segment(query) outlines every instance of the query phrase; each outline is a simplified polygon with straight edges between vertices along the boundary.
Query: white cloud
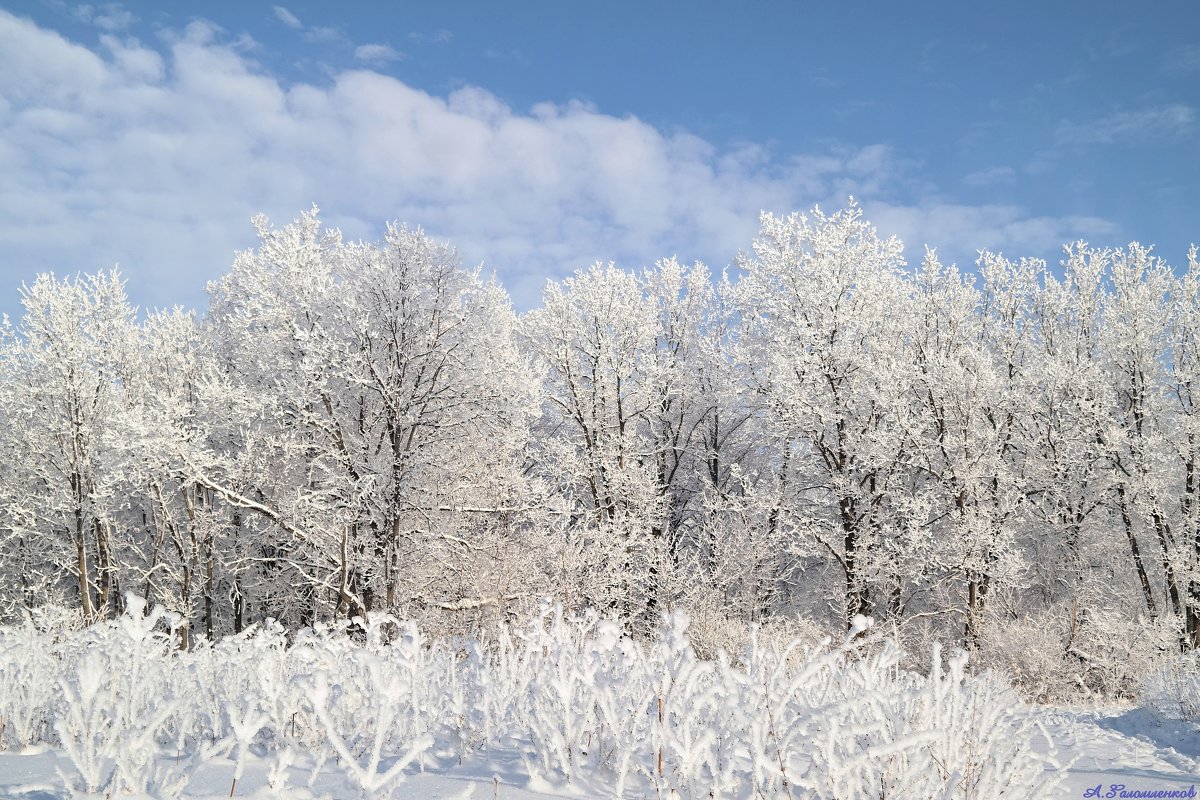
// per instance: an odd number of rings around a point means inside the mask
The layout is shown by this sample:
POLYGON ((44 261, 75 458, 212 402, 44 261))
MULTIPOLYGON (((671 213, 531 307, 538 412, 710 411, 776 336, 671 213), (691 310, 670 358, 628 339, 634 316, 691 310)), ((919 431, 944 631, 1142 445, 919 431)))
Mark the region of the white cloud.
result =
POLYGON ((347 46, 351 44, 349 39, 341 29, 331 26, 311 26, 306 29, 302 37, 307 41, 319 44, 333 44, 347 46))
POLYGON ((544 280, 608 258, 632 267, 674 254, 685 260, 702 258, 718 269, 752 242, 760 212, 841 206, 853 193, 883 231, 972 253, 975 247, 1019 245, 1074 231, 1071 220, 1033 218, 1011 207, 908 207, 869 202, 894 195, 903 163, 886 146, 846 147, 786 158, 756 143, 721 148, 686 132, 665 132, 633 117, 614 117, 582 103, 540 103, 528 112, 513 109, 484 89, 468 86, 441 98, 369 70, 347 70, 331 76, 329 85, 285 84, 245 56, 214 27, 196 22, 159 52, 112 36, 93 50, 0 10, 0 215, 0 279, 10 290, 39 271, 92 271, 120 262, 139 303, 203 305, 202 285, 226 271, 235 250, 254 244, 249 218, 260 210, 282 224, 315 202, 349 238, 377 238, 385 220, 401 220, 456 243, 466 261, 495 269, 520 308, 535 306, 544 280))
POLYGON ((97 6, 89 4, 83 4, 73 7, 72 12, 76 18, 93 25, 97 28, 108 33, 113 33, 125 30, 137 22, 137 17, 131 12, 118 3, 105 3, 97 6))
POLYGON ((388 44, 365 44, 357 47, 354 52, 355 58, 368 63, 382 63, 404 59, 404 54, 397 51, 388 44))
POLYGON ((963 178, 963 183, 972 186, 981 187, 1014 182, 1015 178, 1015 170, 1008 166, 997 166, 970 173, 963 178))
POLYGON ((532 60, 526 52, 518 48, 508 49, 503 49, 493 46, 489 46, 483 52, 483 56, 488 59, 493 61, 510 62, 515 63, 521 66, 531 66, 532 60))
POLYGON ((296 30, 300 30, 304 28, 303 24, 297 16, 284 6, 273 6, 273 11, 277 19, 287 27, 296 30))
POLYGON ((1006 205, 973 206, 948 203, 941 203, 922 206, 904 206, 877 202, 864 204, 864 211, 881 232, 897 235, 908 244, 906 250, 911 260, 920 257, 916 244, 924 242, 936 247, 943 262, 958 261, 960 266, 972 265, 977 250, 988 250, 1014 257, 1029 255, 1051 259, 1059 252, 1064 243, 1076 241, 1109 241, 1121 233, 1120 228, 1108 220, 1087 216, 1031 216, 1019 207, 1006 205))
POLYGON ((833 89, 842 88, 844 85, 844 81, 833 77, 829 69, 825 67, 821 67, 813 74, 809 78, 809 84, 816 87, 833 89))
POLYGON ((413 42, 419 44, 446 44, 453 40, 453 33, 445 29, 437 29, 430 33, 412 32, 408 33, 408 38, 413 42))
POLYGON ((1059 143, 1069 145, 1084 145, 1111 144, 1116 142, 1177 137, 1189 132, 1193 127, 1197 112, 1190 106, 1176 103, 1133 111, 1118 112, 1096 119, 1082 122, 1064 121, 1058 127, 1057 136, 1059 143))
POLYGON ((1200 44, 1175 47, 1166 53, 1163 60, 1163 68, 1166 73, 1174 75, 1185 75, 1196 72, 1200 72, 1200 44))

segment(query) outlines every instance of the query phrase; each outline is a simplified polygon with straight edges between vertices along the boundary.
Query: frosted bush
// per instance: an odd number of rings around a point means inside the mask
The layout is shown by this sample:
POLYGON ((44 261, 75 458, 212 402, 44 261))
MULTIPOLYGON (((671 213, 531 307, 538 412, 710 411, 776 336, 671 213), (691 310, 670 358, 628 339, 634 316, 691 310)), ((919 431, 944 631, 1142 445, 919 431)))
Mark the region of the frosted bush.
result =
POLYGON ((1162 661, 1148 672, 1141 685, 1139 696, 1141 705, 1162 717, 1200 725, 1200 653, 1192 651, 1162 661))
POLYGON ((1077 676, 1073 676, 1064 651, 1064 638, 1059 614, 1048 614, 1014 619, 998 616, 989 620, 984 632, 977 657, 982 666, 998 670, 1010 676, 1015 686, 1032 699, 1040 701, 1061 701, 1081 693, 1082 685, 1077 676))
MULTIPOLYGON (((710 589, 698 588, 691 592, 681 606, 689 618, 689 639, 697 655, 707 660, 715 659, 720 651, 736 655, 743 653, 749 645, 751 628, 745 619, 732 613, 723 594, 710 589)), ((757 634, 759 642, 774 641, 784 644, 799 640, 804 647, 816 647, 829 636, 827 631, 809 619, 796 615, 774 615, 757 625, 757 634)))
POLYGON ((1168 618, 1153 622, 1102 611, 1084 617, 1062 605, 1037 615, 1014 619, 998 616, 989 619, 978 655, 979 664, 1010 675, 1014 684, 1025 696, 1040 702, 1060 702, 1096 698, 1133 698, 1146 672, 1166 654, 1177 649, 1179 632, 1168 618))
POLYGON ((60 774, 69 788, 77 792, 98 793, 112 782, 115 769, 114 756, 119 739, 121 722, 109 704, 112 692, 107 691, 108 674, 100 656, 92 655, 82 660, 72 679, 59 679, 64 705, 63 713, 54 723, 58 741, 68 757, 74 771, 74 775, 60 774))
POLYGON ((309 687, 313 713, 321 725, 331 749, 338 756, 337 764, 362 790, 365 798, 381 797, 393 784, 403 780, 404 769, 435 743, 428 733, 413 733, 413 729, 422 727, 419 712, 406 703, 413 688, 411 680, 388 669, 383 660, 368 652, 361 652, 349 672, 352 677, 346 683, 347 674, 339 675, 336 681, 327 672, 313 675, 309 687), (401 753, 382 773, 380 767, 386 756, 401 753))
POLYGON ((1034 716, 1023 714, 1019 697, 1007 682, 991 672, 968 678, 966 653, 959 651, 944 664, 936 647, 929 676, 916 684, 916 691, 889 716, 887 734, 892 743, 903 742, 906 736, 922 742, 914 759, 910 751, 880 773, 880 783, 891 787, 886 797, 903 796, 921 786, 916 795, 961 798, 997 798, 1023 795, 1048 796, 1054 780, 1046 774, 1046 765, 1058 766, 1060 775, 1064 770, 1050 757, 1045 760, 1032 754, 1032 740, 1039 731, 1034 716))
POLYGON ((1166 614, 1153 621, 1139 615, 1132 617, 1106 609, 1092 615, 1080 629, 1072 643, 1071 655, 1080 666, 1082 681, 1092 695, 1105 698, 1132 699, 1136 697, 1143 679, 1160 661, 1178 650, 1180 633, 1176 620, 1166 614))

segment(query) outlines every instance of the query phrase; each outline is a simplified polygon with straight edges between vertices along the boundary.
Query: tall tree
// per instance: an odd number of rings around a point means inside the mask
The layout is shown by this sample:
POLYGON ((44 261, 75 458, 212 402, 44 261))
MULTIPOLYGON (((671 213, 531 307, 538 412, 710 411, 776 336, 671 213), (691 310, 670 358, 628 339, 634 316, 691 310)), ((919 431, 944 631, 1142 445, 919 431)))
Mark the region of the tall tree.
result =
POLYGON ((707 335, 715 300, 709 273, 703 265, 685 266, 667 259, 636 275, 600 264, 546 288, 543 307, 527 315, 522 328, 544 371, 544 409, 538 436, 541 472, 558 490, 584 534, 580 545, 595 554, 583 560, 597 580, 583 593, 590 601, 620 608, 630 616, 653 624, 661 602, 671 600, 670 576, 679 564, 682 547, 696 545, 690 531, 702 505, 699 481, 705 427, 717 408, 703 393, 703 380, 712 378, 713 349, 707 335))
MULTIPOLYGON (((752 255, 738 261, 744 273, 735 292, 743 329, 736 357, 744 367, 776 429, 774 466, 785 489, 782 499, 807 522, 808 533, 826 551, 842 575, 842 618, 875 614, 878 598, 872 597, 872 580, 885 564, 881 537, 898 526, 893 498, 901 492, 907 480, 903 442, 910 376, 905 353, 911 333, 905 328, 906 289, 901 279, 902 249, 898 239, 881 239, 853 205, 830 216, 815 209, 811 217, 763 215, 752 255)), ((768 525, 778 524, 779 513, 768 514, 768 525)))
POLYGON ((124 498, 112 496, 110 477, 113 421, 123 405, 121 377, 133 349, 136 328, 133 308, 128 304, 121 279, 113 272, 62 280, 44 274, 21 293, 25 313, 17 327, 6 326, 0 364, 4 372, 0 387, 4 394, 6 451, 12 455, 3 489, 10 513, 4 544, 19 554, 39 553, 42 563, 31 572, 44 585, 61 591, 63 578, 71 577, 73 602, 88 619, 118 611, 122 585, 112 511, 124 498))
POLYGON ((513 346, 513 316, 502 289, 461 267, 453 250, 417 232, 391 226, 382 245, 344 244, 335 232, 321 233, 316 211, 277 231, 259 219, 260 250, 240 255, 231 273, 213 287, 212 315, 217 348, 263 424, 243 447, 274 454, 270 477, 244 490, 207 476, 201 481, 230 501, 269 520, 297 549, 285 559, 273 551, 270 558, 333 592, 335 614, 352 615, 427 599, 428 590, 449 591, 447 566, 481 524, 519 510, 515 470, 529 406, 523 365, 513 346))

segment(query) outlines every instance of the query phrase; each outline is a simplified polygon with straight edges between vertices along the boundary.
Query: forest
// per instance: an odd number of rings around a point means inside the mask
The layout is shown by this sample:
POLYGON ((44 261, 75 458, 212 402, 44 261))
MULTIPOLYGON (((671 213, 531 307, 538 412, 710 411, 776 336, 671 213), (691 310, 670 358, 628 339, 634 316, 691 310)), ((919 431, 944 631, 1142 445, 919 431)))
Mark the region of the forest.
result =
POLYGON ((1150 664, 1200 643, 1200 259, 1173 267, 1136 242, 1118 250, 1068 244, 1058 264, 982 251, 975 265, 906 264, 900 240, 881 237, 853 203, 838 212, 761 216, 759 235, 724 273, 669 258, 635 271, 601 263, 546 285, 540 308, 517 314, 503 286, 418 229, 390 225, 382 242, 349 242, 321 224, 316 208, 281 228, 256 217, 259 242, 208 288, 207 310, 138 311, 116 271, 64 278, 44 275, 22 290, 23 316, 0 332, 0 624, 52 606, 83 622, 118 619, 131 599, 179 615, 183 649, 275 620, 289 631, 391 613, 443 636, 473 635, 499 622, 526 620, 545 605, 619 618, 629 636, 649 638, 667 614, 686 613, 692 645, 702 659, 739 647, 753 631, 813 642, 875 624, 924 665, 934 641, 967 650, 972 667, 1001 668, 1031 700, 1132 696, 1150 664))

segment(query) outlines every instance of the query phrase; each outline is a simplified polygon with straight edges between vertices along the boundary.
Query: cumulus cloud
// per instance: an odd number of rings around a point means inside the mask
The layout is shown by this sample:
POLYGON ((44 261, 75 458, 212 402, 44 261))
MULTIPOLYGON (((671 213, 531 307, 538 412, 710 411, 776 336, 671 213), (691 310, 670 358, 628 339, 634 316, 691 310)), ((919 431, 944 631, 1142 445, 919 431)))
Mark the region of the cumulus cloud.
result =
MULTIPOLYGON (((633 117, 616 117, 581 103, 542 103, 526 111, 512 108, 484 89, 468 86, 438 97, 367 69, 335 72, 326 85, 290 84, 266 72, 211 26, 195 23, 159 50, 110 36, 93 49, 0 10, 0 196, 0 239, 6 247, 0 275, 10 288, 42 271, 89 271, 121 264, 136 300, 147 305, 204 305, 202 285, 226 271, 235 249, 254 245, 249 218, 260 210, 283 224, 314 203, 350 238, 378 238, 385 220, 405 221, 455 243, 466 261, 495 269, 520 308, 536 305, 545 278, 561 276, 601 259, 636 266, 672 254, 721 267, 751 243, 760 212, 841 206, 848 196, 888 196, 901 162, 886 146, 832 147, 826 152, 788 156, 754 143, 723 148, 683 131, 666 132, 633 117)), ((907 207, 864 203, 882 231, 936 244, 985 233, 965 246, 1018 245, 1073 230, 1070 221, 1029 219, 1017 208, 907 207)))

